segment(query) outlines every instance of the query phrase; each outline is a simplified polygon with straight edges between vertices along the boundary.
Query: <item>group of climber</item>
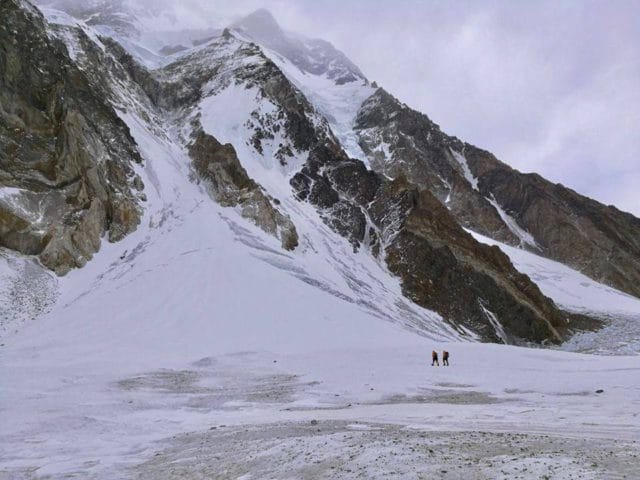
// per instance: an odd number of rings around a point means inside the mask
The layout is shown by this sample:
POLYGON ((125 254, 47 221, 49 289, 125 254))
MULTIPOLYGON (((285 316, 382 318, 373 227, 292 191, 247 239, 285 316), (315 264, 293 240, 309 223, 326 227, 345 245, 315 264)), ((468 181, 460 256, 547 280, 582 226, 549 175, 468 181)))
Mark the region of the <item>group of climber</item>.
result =
MULTIPOLYGON (((450 356, 448 351, 443 351, 442 354, 442 362, 443 366, 449 366, 449 356, 450 356)), ((435 366, 440 366, 439 360, 438 357, 438 352, 434 350, 433 352, 432 350, 432 366, 437 365, 435 366)))

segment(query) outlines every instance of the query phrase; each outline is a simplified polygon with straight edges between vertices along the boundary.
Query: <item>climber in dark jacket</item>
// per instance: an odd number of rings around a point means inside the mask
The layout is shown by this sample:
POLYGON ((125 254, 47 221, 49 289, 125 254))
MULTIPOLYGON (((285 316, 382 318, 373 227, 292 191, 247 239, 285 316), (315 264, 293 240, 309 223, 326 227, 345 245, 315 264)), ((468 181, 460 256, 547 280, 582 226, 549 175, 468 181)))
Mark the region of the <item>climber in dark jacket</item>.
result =
POLYGON ((443 361, 443 366, 449 366, 449 352, 447 351, 443 351, 442 359, 443 361))
POLYGON ((435 350, 433 351, 432 352, 432 364, 430 365, 434 366, 434 364, 438 366, 439 366, 438 355, 438 354, 435 350))

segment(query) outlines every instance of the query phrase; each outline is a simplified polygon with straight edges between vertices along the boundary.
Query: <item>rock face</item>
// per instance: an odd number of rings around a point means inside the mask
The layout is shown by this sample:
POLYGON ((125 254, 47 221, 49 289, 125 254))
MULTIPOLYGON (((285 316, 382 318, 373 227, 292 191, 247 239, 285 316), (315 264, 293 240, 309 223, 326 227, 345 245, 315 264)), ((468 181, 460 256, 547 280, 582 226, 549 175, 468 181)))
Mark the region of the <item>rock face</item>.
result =
POLYGON ((440 313, 453 324, 478 332, 482 338, 507 343, 524 339, 538 342, 561 340, 557 329, 566 325, 570 316, 560 312, 527 276, 517 272, 506 255, 497 248, 480 244, 461 228, 447 209, 427 190, 421 190, 403 178, 390 181, 367 169, 362 162, 348 158, 343 153, 328 146, 317 146, 310 154, 307 163, 291 182, 300 199, 315 204, 328 225, 350 240, 356 249, 364 245, 383 258, 390 271, 400 277, 404 293, 417 304, 440 313))
POLYGON ((132 164, 141 160, 127 127, 93 88, 86 75, 71 61, 63 44, 47 35, 43 19, 38 11, 14 0, 5 0, 0 3, 0 137, 0 186, 7 187, 0 198, 0 245, 29 254, 38 255, 43 264, 62 275, 74 267, 83 266, 99 247, 101 238, 106 232, 110 241, 118 241, 137 227, 141 213, 132 190, 135 174, 132 164))
MULTIPOLYGON (((355 251, 367 247, 401 279, 405 294, 421 306, 437 311, 454 325, 472 330, 485 339, 507 342, 525 339, 534 341, 559 340, 557 328, 566 324, 568 316, 559 311, 526 276, 519 274, 499 249, 481 245, 462 229, 451 214, 431 195, 409 182, 391 184, 380 174, 368 169, 362 162, 348 157, 324 120, 300 91, 256 45, 239 40, 228 30, 198 53, 188 55, 153 74, 159 88, 154 86, 151 93, 160 91, 158 103, 191 121, 193 125, 190 153, 198 176, 210 184, 215 199, 223 205, 238 206, 245 215, 268 232, 293 230, 281 224, 289 221, 273 209, 257 184, 240 165, 235 149, 230 145, 221 145, 201 124, 208 112, 201 110, 207 99, 235 88, 238 95, 243 91, 257 92, 257 106, 265 102, 273 107, 252 110, 242 128, 246 128, 246 142, 261 156, 271 144, 275 161, 284 166, 301 157, 306 158, 302 168, 292 176, 290 183, 298 199, 313 204, 327 225, 350 241, 355 251), (173 105, 166 98, 181 99, 173 105), (465 302, 452 301, 458 294, 465 302)), ((284 244, 294 245, 298 241, 280 237, 284 244)))
POLYGON ((484 235, 525 248, 571 266, 600 281, 640 297, 640 220, 613 207, 608 207, 557 184, 553 184, 536 174, 522 174, 499 161, 491 154, 443 133, 428 117, 411 109, 380 88, 362 106, 358 114, 355 127, 362 147, 375 170, 393 178, 404 176, 412 183, 429 190, 453 215, 461 225, 484 235))
MULTIPOLYGON (((401 177, 386 187, 383 204, 390 202, 398 211, 407 213, 397 234, 385 249, 389 269, 400 277, 407 296, 419 304, 440 312, 444 316, 479 333, 485 338, 508 343, 513 337, 541 342, 546 339, 556 341, 561 339, 557 329, 566 325, 568 316, 558 311, 555 306, 526 275, 517 272, 506 255, 498 247, 489 247, 477 242, 463 230, 447 210, 428 190, 418 190, 401 177)), ((388 216, 384 209, 373 217, 383 222, 388 216)))
POLYGON ((535 174, 523 174, 499 161, 488 152, 469 146, 465 150, 470 169, 477 174, 479 190, 486 196, 490 195, 524 227, 533 236, 545 255, 568 265, 599 281, 640 297, 640 219, 610 206, 606 206, 559 184, 554 184, 535 174))
POLYGON ((198 176, 208 184, 215 200, 224 207, 239 207, 242 216, 250 220, 264 231, 280 239, 285 250, 293 250, 298 244, 298 237, 295 227, 289 218, 281 213, 273 204, 274 200, 268 197, 257 183, 249 178, 246 171, 240 163, 234 148, 231 144, 222 145, 212 136, 204 133, 200 128, 188 150, 193 160, 193 164, 198 176))

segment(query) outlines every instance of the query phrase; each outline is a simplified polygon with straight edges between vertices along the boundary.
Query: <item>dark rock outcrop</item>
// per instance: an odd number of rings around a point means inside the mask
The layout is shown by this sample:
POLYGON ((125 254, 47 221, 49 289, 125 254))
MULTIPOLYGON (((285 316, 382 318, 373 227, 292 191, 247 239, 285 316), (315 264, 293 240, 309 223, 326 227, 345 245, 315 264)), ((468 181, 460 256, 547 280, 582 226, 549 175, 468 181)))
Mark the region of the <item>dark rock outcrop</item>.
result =
POLYGON ((566 325, 570 316, 558 310, 550 299, 544 296, 533 282, 514 268, 507 256, 497 248, 481 244, 463 230, 448 210, 426 189, 421 190, 401 177, 391 182, 365 168, 361 162, 346 157, 343 152, 326 145, 318 145, 312 150, 302 171, 292 178, 291 183, 299 198, 315 204, 326 223, 351 241, 355 249, 364 244, 385 261, 390 271, 400 278, 405 295, 421 306, 438 312, 455 326, 463 326, 477 333, 484 339, 506 342, 525 340, 539 342, 560 340, 559 328, 566 325))
POLYGON ((499 248, 482 245, 462 229, 449 212, 428 190, 419 190, 401 177, 388 184, 373 207, 375 214, 371 216, 383 225, 389 216, 386 205, 391 204, 398 213, 393 220, 401 224, 394 227, 397 232, 386 248, 386 261, 390 270, 401 278, 404 292, 416 303, 439 312, 445 317, 472 329, 483 337, 508 342, 512 337, 540 342, 546 340, 556 341, 560 339, 557 329, 566 323, 567 315, 557 310, 555 306, 526 275, 517 272, 506 255, 499 248))
POLYGON ((362 149, 368 157, 372 168, 376 171, 392 178, 404 176, 418 186, 429 189, 438 199, 448 207, 462 225, 487 236, 513 244, 517 244, 517 239, 501 219, 497 211, 468 181, 461 165, 454 157, 454 152, 463 152, 464 144, 456 138, 445 135, 438 126, 425 115, 412 109, 401 103, 380 87, 362 106, 358 114, 355 127, 362 149), (388 145, 389 159, 379 146, 384 144, 388 145))
POLYGON ((599 281, 640 297, 640 219, 628 213, 623 212, 612 206, 606 206, 559 184, 553 184, 537 174, 523 174, 496 159, 492 154, 469 145, 465 151, 469 166, 478 178, 479 189, 485 195, 492 195, 505 210, 512 213, 519 223, 531 233, 546 256, 566 264, 599 281))

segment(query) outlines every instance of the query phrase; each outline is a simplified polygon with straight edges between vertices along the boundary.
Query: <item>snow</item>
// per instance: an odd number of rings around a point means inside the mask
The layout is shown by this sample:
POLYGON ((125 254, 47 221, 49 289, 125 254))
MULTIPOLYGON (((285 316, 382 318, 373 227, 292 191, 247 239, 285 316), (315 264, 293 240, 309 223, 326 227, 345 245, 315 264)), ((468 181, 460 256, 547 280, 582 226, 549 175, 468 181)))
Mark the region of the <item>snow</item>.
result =
POLYGON ((509 229, 520 241, 520 247, 527 245, 539 250, 540 248, 532 235, 527 231, 521 227, 520 227, 515 218, 510 215, 501 207, 492 194, 491 196, 485 198, 497 211, 502 220, 509 229))
MULTIPOLYGON (((584 449, 637 452, 639 424, 634 403, 640 393, 636 380, 640 357, 602 357, 492 345, 435 343, 397 331, 380 329, 387 323, 370 323, 361 331, 339 328, 339 323, 303 321, 306 335, 292 321, 283 329, 266 304, 265 315, 248 319, 252 327, 264 322, 261 339, 245 324, 239 324, 235 335, 224 328, 215 339, 214 327, 185 316, 175 319, 173 329, 165 320, 115 325, 103 318, 93 318, 86 327, 59 317, 36 336, 34 331, 3 349, 2 365, 9 388, 0 393, 3 456, 0 471, 11 472, 32 471, 39 476, 60 478, 78 471, 86 478, 134 478, 131 467, 154 478, 200 478, 197 474, 213 476, 233 464, 250 466, 255 454, 265 459, 265 467, 277 470, 265 478, 279 478, 307 463, 298 453, 311 450, 318 459, 338 457, 347 437, 357 437, 362 446, 345 466, 386 455, 386 449, 415 459, 413 435, 428 444, 439 438, 466 439, 452 446, 463 457, 487 442, 511 465, 521 461, 534 463, 539 454, 529 436, 551 435, 540 441, 547 445, 580 437, 582 443, 563 452, 572 465, 584 449), (452 351, 451 367, 428 367, 429 348, 452 351), (474 442, 471 437, 478 431, 501 433, 501 438, 484 434, 474 442), (315 420, 314 433, 296 434, 294 430, 307 428, 315 420), (160 472, 153 476, 154 463, 166 458, 160 472), (384 439, 398 437, 403 441, 385 447, 384 439), (266 439, 274 436, 279 440, 271 445, 266 439), (526 455, 519 457, 520 448, 526 448, 526 455), (290 451, 285 456, 277 445, 290 451), (519 435, 508 443, 513 431, 519 435), (357 432, 368 432, 366 439, 357 432)), ((490 461, 484 478, 496 478, 502 465, 495 452, 486 454, 490 461)), ((424 459, 416 467, 451 463, 438 450, 430 460, 424 459)), ((382 466, 372 467, 367 478, 380 478, 382 466)), ((403 469, 402 459, 391 460, 387 468, 403 469)), ((193 268, 204 260, 197 256, 187 266, 193 268)), ((241 472, 263 478, 257 469, 241 472)), ((210 324, 218 324, 218 315, 211 315, 210 324)), ((295 289, 283 304, 291 305, 295 289)), ((273 284, 286 278, 276 275, 273 284)))
MULTIPOLYGON (((309 247, 293 253, 282 252, 277 241, 240 219, 232 209, 220 209, 197 186, 187 181, 188 161, 180 144, 151 136, 140 118, 124 116, 146 159, 143 173, 150 199, 142 228, 117 244, 105 244, 92 262, 62 279, 60 299, 52 311, 8 339, 0 351, 0 366, 6 387, 0 393, 1 448, 0 471, 15 477, 27 471, 40 477, 127 478, 154 474, 156 466, 170 478, 217 474, 217 468, 251 464, 246 450, 255 448, 273 478, 308 465, 296 455, 309 450, 319 459, 336 457, 345 447, 357 454, 344 466, 369 465, 369 478, 379 478, 382 472, 449 464, 445 454, 415 464, 410 449, 441 437, 441 433, 473 451, 488 442, 512 468, 542 468, 542 461, 564 469, 582 455, 589 459, 606 444, 618 455, 638 450, 629 441, 637 439, 640 427, 634 403, 640 393, 636 380, 640 357, 603 357, 505 346, 443 342, 444 336, 417 334, 377 315, 354 299, 358 295, 333 268, 352 257, 340 240, 314 222, 315 212, 301 210, 295 218, 309 247), (571 445, 573 436, 586 439, 560 457, 537 446, 537 435, 552 435, 544 444, 571 445), (452 367, 428 367, 429 351, 433 348, 450 350, 452 367), (516 455, 508 442, 531 449, 526 460, 516 455), (313 420, 317 422, 316 434, 297 436, 313 420), (235 436, 257 432, 248 442, 233 443, 235 436), (288 438, 282 444, 263 443, 271 435, 288 438), (493 432, 481 441, 473 440, 476 431, 493 432), (388 458, 387 467, 374 467, 377 458, 388 458), (355 435, 363 447, 343 443, 355 435), (390 435, 401 440, 392 446, 384 442, 390 435), (310 279, 332 283, 324 290, 310 279), (231 449, 216 461, 223 448, 231 449)), ((360 256, 345 267, 355 278, 385 279, 386 274, 360 256)), ((499 479, 495 453, 485 452, 484 476, 499 479)), ((377 306, 402 299, 380 290, 369 280, 377 306)))
POLYGON ((142 42, 138 39, 131 38, 118 33, 110 27, 105 25, 96 25, 95 29, 100 35, 110 37, 116 41, 140 64, 151 70, 163 67, 176 58, 172 57, 165 57, 154 51, 146 45, 146 42, 142 42))
POLYGON ((498 338, 501 339, 504 344, 510 344, 508 337, 505 332, 503 327, 493 312, 492 312, 483 305, 481 304, 480 306, 488 319, 494 330, 498 338))
POLYGON ((462 170, 465 179, 470 183, 474 190, 479 191, 478 186, 478 181, 476 177, 472 173, 469 167, 465 155, 450 148, 449 150, 454 158, 459 164, 462 170))
POLYGON ((28 219, 30 223, 37 225, 42 223, 44 219, 46 204, 42 201, 43 196, 28 190, 12 187, 0 187, 0 205, 17 216, 24 219, 28 219))
POLYGON ((77 19, 64 12, 60 10, 43 6, 39 6, 38 9, 44 16, 48 22, 53 24, 66 26, 75 27, 80 23, 77 19))
POLYGON ((340 85, 326 76, 316 75, 303 71, 286 58, 263 46, 263 51, 280 69, 287 77, 305 96, 323 117, 328 121, 332 131, 349 157, 358 159, 368 165, 368 161, 358 142, 358 136, 354 129, 357 114, 364 101, 375 93, 375 89, 364 80, 358 80, 340 85))
POLYGON ((81 49, 75 36, 71 29, 76 28, 81 29, 100 49, 104 50, 104 46, 98 36, 98 32, 93 28, 89 26, 84 22, 75 18, 64 12, 53 8, 39 6, 38 8, 42 13, 48 22, 53 25, 59 27, 54 33, 57 36, 64 42, 67 48, 69 55, 72 60, 76 60, 78 53, 81 49))
MULTIPOLYGON (((202 101, 199 107, 201 114, 201 123, 205 131, 211 134, 222 143, 232 143, 239 153, 240 158, 250 158, 260 164, 254 167, 253 162, 245 162, 244 166, 252 179, 266 171, 277 171, 277 182, 282 183, 285 167, 274 157, 276 146, 284 142, 288 142, 280 132, 274 140, 265 139, 262 143, 264 155, 250 153, 254 147, 248 143, 253 133, 253 129, 247 126, 247 122, 255 111, 258 116, 274 116, 277 112, 277 107, 267 99, 263 99, 261 93, 257 87, 247 88, 245 84, 238 84, 234 82, 221 91, 206 98, 202 101)), ((285 170, 293 172, 297 171, 301 165, 295 163, 285 170)), ((205 92, 212 87, 204 87, 205 92)))
POLYGON ((496 245, 509 256, 515 267, 520 271, 529 275, 540 288, 542 292, 564 308, 575 312, 614 315, 640 315, 640 299, 606 286, 563 264, 537 255, 527 251, 507 245, 469 230, 476 240, 489 245, 496 245))
POLYGON ((0 201, 11 201, 15 197, 20 195, 24 190, 19 188, 14 187, 0 186, 0 201))

